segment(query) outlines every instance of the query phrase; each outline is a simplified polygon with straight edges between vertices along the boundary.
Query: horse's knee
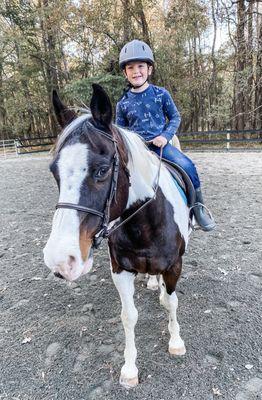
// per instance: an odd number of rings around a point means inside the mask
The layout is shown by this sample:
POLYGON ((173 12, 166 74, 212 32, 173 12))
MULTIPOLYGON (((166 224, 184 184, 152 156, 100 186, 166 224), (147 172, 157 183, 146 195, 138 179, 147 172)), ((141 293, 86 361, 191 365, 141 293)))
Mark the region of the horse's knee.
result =
POLYGON ((123 308, 121 314, 121 318, 122 322, 125 327, 130 328, 136 325, 138 317, 138 312, 136 308, 134 307, 130 308, 132 309, 127 309, 123 308))

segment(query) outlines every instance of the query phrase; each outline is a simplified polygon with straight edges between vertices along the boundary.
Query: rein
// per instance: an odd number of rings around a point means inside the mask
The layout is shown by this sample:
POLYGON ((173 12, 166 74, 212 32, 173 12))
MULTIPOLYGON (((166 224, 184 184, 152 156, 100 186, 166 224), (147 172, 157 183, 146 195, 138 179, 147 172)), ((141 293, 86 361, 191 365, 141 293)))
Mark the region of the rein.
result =
MULTIPOLYGON (((111 205, 116 193, 119 171, 119 154, 117 146, 117 141, 110 135, 96 128, 96 130, 98 133, 114 143, 115 151, 113 165, 113 170, 112 175, 109 195, 107 199, 105 207, 103 212, 84 206, 72 203, 64 203, 66 202, 57 203, 56 209, 61 208, 65 208, 83 212, 95 215, 102 219, 101 228, 98 233, 94 235, 93 242, 93 247, 97 249, 100 245, 103 239, 107 238, 114 232, 126 223, 150 203, 155 200, 159 185, 160 174, 162 159, 163 148, 161 146, 160 154, 160 158, 157 175, 155 180, 154 191, 153 197, 148 200, 141 206, 132 214, 120 223, 115 223, 112 228, 108 229, 110 218, 110 209, 111 205)), ((126 170, 129 174, 127 168, 126 170)))
POLYGON ((155 200, 159 185, 160 173, 161 166, 162 162, 162 159, 163 147, 161 147, 160 154, 159 159, 160 157, 159 167, 158 165, 158 170, 156 178, 156 183, 155 185, 153 197, 148 200, 141 206, 132 214, 120 223, 118 225, 117 223, 110 229, 108 231, 107 237, 113 233, 116 230, 122 226, 132 218, 143 209, 150 203, 154 200, 155 200))

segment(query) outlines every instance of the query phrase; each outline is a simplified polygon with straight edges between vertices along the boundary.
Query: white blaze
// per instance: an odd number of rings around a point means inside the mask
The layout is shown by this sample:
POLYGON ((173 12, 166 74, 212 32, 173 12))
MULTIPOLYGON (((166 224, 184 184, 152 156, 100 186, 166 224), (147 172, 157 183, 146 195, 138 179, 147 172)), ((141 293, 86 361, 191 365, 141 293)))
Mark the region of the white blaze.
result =
MULTIPOLYGON (((70 209, 59 208, 54 215, 51 235, 44 249, 44 257, 46 265, 54 271, 60 272, 67 278, 71 280, 77 279, 85 270, 86 273, 87 266, 82 259, 79 243, 79 235, 80 221, 76 210, 70 209), (75 261, 71 267, 68 264, 72 256, 75 261)), ((79 204, 81 187, 85 178, 88 174, 88 149, 86 144, 77 143, 63 147, 60 152, 60 157, 58 161, 58 166, 60 181, 60 188, 59 203, 68 203, 79 204)))

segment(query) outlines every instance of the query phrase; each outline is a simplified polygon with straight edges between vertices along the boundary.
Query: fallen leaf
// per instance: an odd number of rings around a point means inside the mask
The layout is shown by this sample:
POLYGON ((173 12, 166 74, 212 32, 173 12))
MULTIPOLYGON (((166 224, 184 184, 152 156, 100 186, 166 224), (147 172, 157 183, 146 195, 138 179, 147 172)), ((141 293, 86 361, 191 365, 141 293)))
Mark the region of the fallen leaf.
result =
POLYGON ((219 267, 218 266, 218 270, 226 276, 228 273, 227 271, 219 267))
POLYGON ((32 339, 31 337, 25 337, 22 342, 22 344, 30 343, 32 339))
POLYGON ((222 396, 222 394, 218 388, 212 388, 214 395, 221 396, 222 396))

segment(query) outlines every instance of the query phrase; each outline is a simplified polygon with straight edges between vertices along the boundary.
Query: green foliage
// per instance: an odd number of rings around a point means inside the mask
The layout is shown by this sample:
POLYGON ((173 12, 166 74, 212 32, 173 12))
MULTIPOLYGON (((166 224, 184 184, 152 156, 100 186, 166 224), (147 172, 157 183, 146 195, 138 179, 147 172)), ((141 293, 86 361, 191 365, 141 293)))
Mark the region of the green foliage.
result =
POLYGON ((105 89, 109 96, 115 110, 115 106, 122 94, 125 83, 124 77, 115 75, 105 74, 83 79, 73 82, 65 87, 62 92, 65 96, 72 104, 80 106, 84 105, 89 106, 90 101, 92 94, 92 83, 96 83, 101 85, 105 89))
MULTIPOLYGON (((92 83, 100 83, 109 94, 114 108, 125 87, 125 80, 118 66, 118 54, 125 41, 136 38, 148 41, 154 50, 156 62, 153 83, 167 88, 171 93, 182 115, 181 131, 229 128, 239 126, 238 119, 243 119, 245 124, 261 126, 260 109, 261 95, 261 41, 258 36, 261 29, 261 20, 255 20, 255 15, 247 11, 246 22, 253 18, 253 39, 242 47, 237 41, 238 9, 242 2, 235 2, 227 9, 229 3, 203 0, 176 0, 161 2, 154 0, 118 0, 112 3, 105 0, 86 1, 82 0, 45 0, 33 1, 5 0, 0 3, 0 138, 9 138, 19 136, 36 136, 57 131, 50 101, 50 95, 53 88, 58 89, 68 102, 77 106, 89 105, 92 92, 92 83), (212 37, 209 37, 215 22, 219 22, 219 14, 227 22, 231 32, 230 40, 218 51, 212 51, 212 37), (239 54, 240 47, 244 50, 239 54)), ((250 41, 250 25, 245 24, 245 35, 250 41)))

